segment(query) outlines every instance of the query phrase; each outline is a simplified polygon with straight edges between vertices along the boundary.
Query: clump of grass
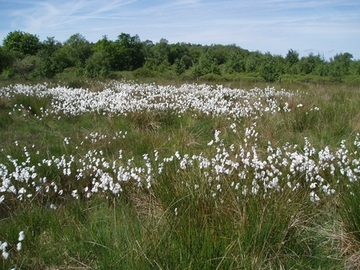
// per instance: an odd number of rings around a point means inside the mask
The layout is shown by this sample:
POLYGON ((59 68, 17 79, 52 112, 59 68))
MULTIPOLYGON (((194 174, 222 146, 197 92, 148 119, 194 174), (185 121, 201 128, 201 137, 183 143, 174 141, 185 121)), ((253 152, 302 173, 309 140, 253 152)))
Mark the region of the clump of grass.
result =
POLYGON ((42 114, 50 103, 51 98, 47 97, 40 97, 32 96, 21 94, 15 96, 12 102, 14 104, 22 105, 23 109, 28 111, 33 115, 38 116, 42 115, 42 114))
POLYGON ((340 211, 343 228, 343 231, 341 239, 342 241, 342 251, 346 258, 346 264, 348 265, 348 269, 358 269, 360 266, 360 216, 359 210, 360 200, 360 187, 358 182, 350 184, 349 188, 343 191, 341 198, 340 211))
POLYGON ((8 107, 8 100, 4 97, 0 97, 0 109, 4 109, 8 107))
POLYGON ((13 119, 11 113, 11 108, 9 102, 6 98, 2 97, 0 97, 0 128, 3 127, 4 127, 13 123, 13 119))
POLYGON ((133 124, 134 128, 135 128, 147 131, 156 131, 160 129, 164 129, 166 130, 179 128, 182 121, 181 116, 177 114, 174 110, 169 109, 165 110, 158 110, 154 109, 153 111, 143 111, 129 112, 127 115, 128 121, 133 124))
POLYGON ((16 235, 15 230, 20 227, 24 228, 27 233, 23 246, 22 252, 14 253, 12 261, 5 261, 5 266, 17 266, 22 269, 32 268, 30 269, 54 268, 69 269, 79 267, 83 269, 106 269, 117 268, 122 265, 134 269, 147 269, 148 262, 138 254, 139 245, 143 242, 142 224, 128 203, 119 203, 109 204, 101 199, 95 198, 88 202, 73 200, 57 209, 30 206, 15 212, 12 218, 2 221, 3 225, 0 230, 1 235, 9 239, 12 234, 16 235))
POLYGON ((67 82, 67 86, 70 88, 89 88, 89 83, 83 80, 77 79, 73 79, 75 80, 71 80, 67 82))
MULTIPOLYGON (((243 190, 235 190, 231 182, 236 181, 236 177, 221 180, 213 185, 221 184, 221 189, 212 189, 207 177, 196 169, 189 168, 184 172, 177 172, 176 167, 172 170, 172 165, 168 164, 164 174, 160 176, 154 189, 154 195, 164 211, 166 222, 161 222, 161 231, 166 232, 167 245, 159 252, 165 256, 159 258, 151 252, 146 256, 154 259, 161 268, 168 268, 172 265, 177 265, 181 268, 208 269, 218 268, 233 269, 269 269, 309 267, 310 258, 314 267, 322 264, 331 266, 334 262, 325 257, 326 244, 316 245, 323 241, 313 229, 313 218, 319 214, 312 210, 313 206, 309 201, 307 192, 283 192, 277 191, 244 196, 243 190), (167 251, 171 246, 171 252, 167 251)), ((242 184, 250 186, 254 175, 249 174, 242 184)))

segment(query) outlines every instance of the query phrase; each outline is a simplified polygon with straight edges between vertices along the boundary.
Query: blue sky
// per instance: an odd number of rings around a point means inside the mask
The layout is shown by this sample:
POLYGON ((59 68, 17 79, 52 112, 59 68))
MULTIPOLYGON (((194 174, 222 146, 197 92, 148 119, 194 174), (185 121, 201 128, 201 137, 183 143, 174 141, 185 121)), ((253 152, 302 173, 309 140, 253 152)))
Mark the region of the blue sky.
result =
POLYGON ((89 41, 95 42, 105 36, 114 41, 121 32, 139 36, 141 40, 151 40, 155 43, 164 38, 171 43, 182 42, 198 44, 233 44, 252 51, 268 52, 285 56, 289 49, 296 50, 302 56, 307 56, 310 52, 321 55, 328 59, 338 53, 348 52, 354 55, 354 59, 360 59, 360 0, 264 0, 153 0, 81 0, 77 1, 65 0, 0 0, 0 39, 3 40, 9 32, 19 30, 35 34, 42 40, 54 36, 56 40, 63 42, 73 34, 80 33, 89 41))

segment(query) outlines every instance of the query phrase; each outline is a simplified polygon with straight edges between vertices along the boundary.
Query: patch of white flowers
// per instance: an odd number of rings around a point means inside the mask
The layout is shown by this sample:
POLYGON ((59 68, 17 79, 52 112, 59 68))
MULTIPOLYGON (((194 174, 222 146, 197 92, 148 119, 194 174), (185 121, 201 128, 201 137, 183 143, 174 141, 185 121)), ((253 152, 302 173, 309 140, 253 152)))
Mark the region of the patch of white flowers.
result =
MULTIPOLYGON (((3 259, 7 260, 8 259, 10 255, 10 251, 8 250, 8 246, 9 246, 7 242, 1 242, 0 240, 0 251, 3 258, 3 259)), ((25 238, 25 234, 24 231, 20 231, 19 234, 18 239, 18 243, 16 245, 16 250, 19 251, 22 249, 22 242, 25 238)))
MULTIPOLYGON (((274 114, 281 111, 290 112, 287 101, 284 106, 280 106, 281 101, 293 98, 297 93, 284 90, 277 91, 273 88, 268 87, 264 89, 256 88, 249 90, 227 88, 221 85, 215 87, 204 84, 199 85, 195 84, 185 84, 179 87, 171 86, 161 86, 153 84, 139 84, 115 81, 104 86, 105 90, 97 92, 93 92, 87 89, 76 89, 60 86, 52 87, 47 84, 40 84, 33 86, 18 84, 5 87, 0 89, 0 97, 10 98, 18 94, 41 97, 52 97, 51 108, 41 108, 42 115, 38 115, 39 119, 49 115, 53 115, 58 118, 62 115, 77 115, 92 112, 96 112, 103 115, 125 115, 130 112, 138 112, 154 110, 171 110, 180 116, 188 110, 215 116, 226 114, 235 119, 246 117, 260 116, 266 113, 270 113, 274 114)), ((21 103, 13 107, 14 112, 18 110, 25 111, 29 109, 24 107, 21 103)))
MULTIPOLYGON (((78 180, 87 179, 85 186, 67 192, 77 199, 81 194, 88 198, 97 193, 104 192, 117 196, 122 192, 122 183, 132 180, 140 187, 150 188, 157 175, 163 173, 166 163, 172 162, 178 164, 179 171, 197 166, 214 190, 213 196, 221 192, 225 179, 232 179, 231 186, 243 194, 265 194, 271 190, 279 191, 288 188, 295 191, 304 186, 309 188, 311 201, 319 201, 319 194, 332 195, 336 191, 330 184, 329 177, 334 177, 336 170, 351 182, 357 181, 360 173, 359 160, 357 152, 350 152, 342 141, 339 150, 332 153, 328 147, 318 150, 313 148, 306 137, 303 149, 289 143, 275 149, 268 143, 267 152, 260 155, 257 145, 258 133, 256 123, 256 118, 265 113, 291 112, 288 102, 282 100, 293 100, 299 93, 282 90, 277 91, 273 88, 261 89, 257 88, 247 91, 240 89, 232 89, 219 85, 215 87, 207 85, 185 84, 177 88, 173 86, 158 86, 154 84, 139 84, 114 81, 104 86, 104 91, 92 92, 86 89, 76 89, 59 86, 51 87, 46 84, 31 86, 18 84, 0 89, 0 96, 10 98, 18 94, 52 98, 51 108, 43 109, 39 119, 49 115, 75 115, 90 112, 106 113, 110 115, 123 114, 134 111, 166 110, 170 109, 180 115, 188 110, 209 115, 226 115, 235 120, 228 128, 234 133, 238 133, 236 119, 243 117, 250 117, 255 120, 250 127, 245 128, 245 137, 242 144, 236 147, 232 144, 228 147, 223 144, 220 130, 214 130, 214 138, 206 145, 215 148, 215 157, 206 157, 201 154, 190 156, 186 154, 182 156, 176 151, 174 155, 160 160, 156 149, 152 155, 144 154, 142 166, 135 166, 133 159, 123 160, 121 148, 117 159, 107 160, 102 151, 88 150, 81 158, 72 154, 57 156, 52 156, 36 163, 32 161, 32 157, 26 146, 23 147, 24 159, 20 161, 8 154, 6 160, 0 161, 0 203, 5 202, 8 193, 22 201, 33 197, 39 193, 45 194, 50 192, 60 195, 64 195, 63 187, 41 173, 49 169, 57 171, 57 175, 78 180), (253 179, 250 185, 244 181, 248 178, 253 179), (279 104, 285 104, 282 108, 279 104)), ((80 149, 84 141, 94 143, 104 140, 111 142, 107 135, 92 131, 76 149, 80 149)), ((118 131, 111 140, 118 140, 126 137, 127 131, 118 131)), ((63 141, 65 146, 71 143, 71 138, 65 137, 63 141)), ((359 148, 359 137, 357 136, 353 144, 359 148)), ((56 205, 51 204, 51 208, 56 210, 56 205)), ((303 108, 301 103, 294 107, 303 108)), ((311 109, 318 112, 319 108, 315 107, 311 109)), ((18 107, 24 108, 20 103, 14 110, 18 107)), ((18 141, 15 146, 21 147, 18 141)), ((38 150, 35 155, 41 155, 38 150)))
MULTIPOLYGON (((35 86, 15 85, 0 88, 0 97, 11 98, 19 94, 40 97, 51 97, 51 106, 40 110, 42 114, 37 116, 40 121, 45 117, 53 117, 58 118, 64 115, 77 115, 92 112, 109 115, 125 115, 131 112, 145 112, 153 110, 170 110, 180 116, 190 110, 194 115, 203 114, 215 116, 225 115, 233 122, 228 128, 233 134, 239 134, 238 119, 246 117, 253 119, 253 123, 244 130, 245 137, 239 145, 225 145, 222 139, 220 130, 215 130, 213 139, 206 144, 213 149, 214 156, 180 154, 177 150, 173 155, 160 159, 157 149, 152 153, 144 154, 142 165, 134 164, 134 158, 124 160, 123 151, 119 148, 117 157, 107 158, 101 150, 88 150, 81 156, 71 153, 58 156, 49 156, 39 151, 32 155, 27 147, 16 141, 15 145, 23 150, 22 161, 9 154, 0 163, 0 204, 5 203, 8 197, 22 201, 29 200, 39 194, 53 194, 61 196, 66 192, 76 199, 82 196, 89 198, 98 193, 104 193, 108 196, 120 196, 125 182, 134 181, 138 187, 151 188, 158 177, 165 172, 167 163, 175 165, 178 172, 194 169, 202 175, 199 183, 185 184, 196 191, 205 185, 210 189, 210 196, 221 200, 225 190, 230 187, 239 196, 271 196, 271 192, 280 192, 285 190, 296 191, 303 187, 308 191, 310 201, 317 202, 324 196, 332 196, 336 191, 332 184, 338 181, 337 176, 342 175, 342 181, 354 182, 359 180, 360 172, 360 161, 359 156, 360 140, 358 134, 353 142, 354 150, 347 149, 346 142, 342 141, 338 150, 331 151, 329 147, 322 149, 315 149, 307 138, 304 138, 304 147, 287 143, 281 147, 273 147, 270 141, 266 151, 260 151, 257 146, 258 134, 256 119, 264 114, 288 113, 292 111, 289 100, 297 110, 304 109, 303 104, 293 104, 293 101, 300 93, 283 90, 277 91, 273 88, 247 90, 226 88, 220 85, 214 87, 207 85, 185 84, 177 88, 173 86, 158 86, 154 84, 140 84, 120 82, 113 82, 104 86, 104 91, 95 92, 85 89, 76 89, 59 86, 53 87, 44 83, 35 86), (43 175, 48 170, 59 176, 85 184, 72 190, 67 190, 58 182, 43 175), (48 156, 38 162, 38 156, 48 156)), ((76 149, 80 149, 84 142, 91 143, 102 141, 110 142, 126 138, 127 131, 118 131, 113 137, 95 132, 88 134, 76 149)), ((7 242, 0 243, 0 248, 3 258, 8 259, 7 242)), ((21 103, 13 107, 13 113, 27 111, 21 103)), ((21 231, 16 249, 20 250, 24 235, 21 231)), ((70 137, 64 137, 63 142, 65 147, 73 142, 70 137)), ((314 113, 320 110, 317 106, 311 109, 314 113)), ((56 210, 57 206, 52 203, 49 208, 56 210)), ((178 209, 174 208, 174 214, 178 216, 178 209)))

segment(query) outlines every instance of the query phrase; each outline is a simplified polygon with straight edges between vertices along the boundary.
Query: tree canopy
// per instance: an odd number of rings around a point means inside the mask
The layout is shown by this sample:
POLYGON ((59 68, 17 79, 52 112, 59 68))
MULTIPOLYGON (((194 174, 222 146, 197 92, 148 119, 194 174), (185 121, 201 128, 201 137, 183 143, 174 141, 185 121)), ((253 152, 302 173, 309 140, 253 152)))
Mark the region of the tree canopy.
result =
POLYGON ((204 45, 184 43, 170 44, 164 37, 156 43, 150 40, 142 41, 138 35, 133 36, 127 33, 120 33, 115 40, 110 40, 106 36, 94 43, 89 42, 85 37, 78 33, 71 35, 63 44, 52 37, 47 37, 42 43, 36 35, 20 31, 13 31, 6 36, 0 49, 0 71, 10 76, 16 74, 27 77, 52 77, 68 68, 73 68, 80 74, 90 77, 106 77, 113 71, 133 71, 139 69, 144 69, 135 73, 151 76, 155 74, 172 74, 172 76, 187 76, 194 79, 204 76, 208 78, 216 78, 220 76, 236 76, 236 74, 248 74, 259 77, 266 81, 272 82, 285 75, 294 76, 305 76, 312 75, 327 78, 333 81, 340 82, 347 76, 360 76, 360 61, 353 59, 353 55, 348 52, 337 54, 327 62, 321 55, 310 54, 301 58, 297 51, 290 49, 285 57, 278 55, 273 55, 269 52, 264 53, 257 51, 251 52, 233 44, 227 45, 204 45))
POLYGON ((3 41, 3 45, 7 50, 11 51, 18 52, 24 55, 35 55, 38 51, 40 49, 41 45, 39 38, 35 35, 20 31, 13 31, 8 34, 3 41))

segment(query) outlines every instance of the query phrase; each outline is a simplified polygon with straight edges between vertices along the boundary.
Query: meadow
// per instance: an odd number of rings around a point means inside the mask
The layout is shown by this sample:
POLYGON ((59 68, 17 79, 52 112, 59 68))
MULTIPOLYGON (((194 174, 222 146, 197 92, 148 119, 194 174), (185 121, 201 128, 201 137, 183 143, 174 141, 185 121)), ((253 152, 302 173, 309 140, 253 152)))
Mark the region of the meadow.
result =
POLYGON ((187 83, 177 85, 121 81, 89 82, 88 88, 61 83, 15 84, 1 86, 0 92, 0 269, 358 269, 360 265, 360 188, 359 184, 360 170, 360 87, 340 84, 287 85, 286 89, 268 86, 241 88, 219 85, 187 83))

